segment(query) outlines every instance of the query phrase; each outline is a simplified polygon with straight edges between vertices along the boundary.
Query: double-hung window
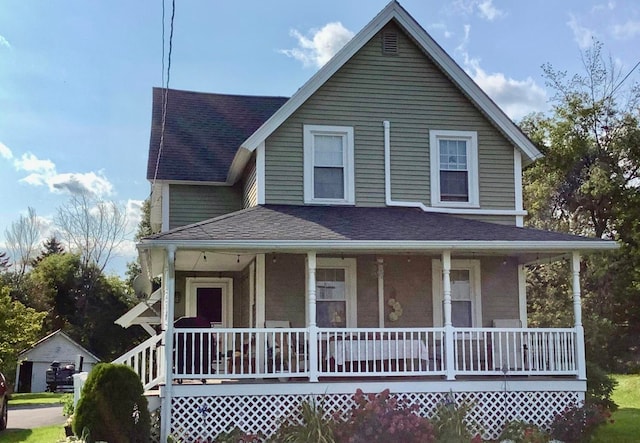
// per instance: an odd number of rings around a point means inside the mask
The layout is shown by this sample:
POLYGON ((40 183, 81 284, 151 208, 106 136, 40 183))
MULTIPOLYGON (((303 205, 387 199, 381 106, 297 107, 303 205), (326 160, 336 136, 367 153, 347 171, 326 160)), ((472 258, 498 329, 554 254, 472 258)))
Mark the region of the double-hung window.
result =
POLYGON ((473 131, 456 131, 430 130, 431 189, 431 201, 433 206, 454 207, 478 207, 479 203, 478 174, 477 133, 473 131))
POLYGON ((350 204, 354 204, 354 140, 352 127, 335 126, 304 125, 304 191, 305 203, 350 204))

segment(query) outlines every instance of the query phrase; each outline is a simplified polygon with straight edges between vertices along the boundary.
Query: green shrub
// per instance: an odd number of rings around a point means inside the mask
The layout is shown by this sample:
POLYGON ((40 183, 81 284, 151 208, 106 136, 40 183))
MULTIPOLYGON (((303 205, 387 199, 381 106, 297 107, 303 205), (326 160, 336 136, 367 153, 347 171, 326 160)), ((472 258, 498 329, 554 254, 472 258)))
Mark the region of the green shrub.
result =
POLYGON ((88 443, 92 443, 97 440, 103 440, 112 443, 145 443, 149 442, 150 422, 147 401, 143 394, 143 388, 140 380, 136 373, 128 366, 104 363, 95 366, 90 373, 84 386, 82 395, 75 410, 73 425, 73 430, 76 435, 81 435, 85 429, 91 433, 88 443))
POLYGON ((314 402, 304 401, 301 406, 301 422, 293 417, 286 418, 277 431, 269 440, 270 443, 335 443, 334 433, 332 428, 333 426, 331 419, 327 418, 324 410, 321 406, 317 406, 314 402))
POLYGON ((445 402, 438 404, 435 415, 431 420, 434 430, 437 442, 456 443, 482 442, 481 436, 482 432, 481 427, 478 423, 472 421, 467 417, 469 410, 474 406, 469 403, 463 403, 457 404, 450 393, 445 402))
POLYGON ((589 442, 598 427, 606 423, 610 420, 611 415, 609 411, 601 405, 588 403, 569 406, 561 413, 556 416, 550 426, 551 430, 550 433, 553 438, 566 443, 576 443, 589 442))
POLYGON ((433 428, 427 419, 419 416, 417 412, 418 404, 410 405, 406 402, 401 402, 391 396, 388 388, 379 394, 371 394, 365 395, 359 388, 354 396, 355 405, 352 409, 346 421, 342 421, 338 418, 334 429, 336 440, 341 443, 389 443, 393 442, 414 443, 427 443, 435 441, 433 433, 433 428))
POLYGON ((586 397, 587 403, 599 405, 610 411, 615 411, 617 408, 617 404, 613 401, 612 397, 614 389, 617 383, 614 378, 607 374, 601 367, 596 364, 591 362, 586 362, 587 376, 587 388, 586 397))

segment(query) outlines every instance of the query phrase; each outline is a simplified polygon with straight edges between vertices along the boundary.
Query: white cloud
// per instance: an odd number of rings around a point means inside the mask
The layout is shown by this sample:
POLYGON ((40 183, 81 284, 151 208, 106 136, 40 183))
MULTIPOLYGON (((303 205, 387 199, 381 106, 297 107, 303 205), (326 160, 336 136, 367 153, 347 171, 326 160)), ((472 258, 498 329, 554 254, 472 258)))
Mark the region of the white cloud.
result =
POLYGON ((0 47, 5 47, 11 49, 11 46, 9 42, 4 36, 0 35, 0 47))
POLYGON ((505 15, 504 12, 496 8, 493 4, 493 0, 482 0, 477 5, 479 12, 480 16, 490 21, 492 21, 497 18, 499 18, 505 15))
POLYGON ((618 39, 629 39, 634 37, 640 33, 640 21, 627 20, 627 23, 614 25, 612 32, 613 36, 618 39))
POLYGON ((10 148, 5 145, 1 142, 0 143, 0 156, 8 160, 14 159, 13 158, 13 154, 10 148))
POLYGON ((76 172, 72 173, 57 173, 56 166, 50 159, 41 159, 31 153, 22 154, 19 158, 15 158, 11 150, 5 145, 0 142, 0 155, 8 160, 13 160, 13 165, 16 171, 24 171, 29 173, 19 181, 34 186, 47 186, 51 192, 56 193, 67 192, 73 194, 84 193, 88 193, 100 198, 112 195, 114 192, 113 186, 109 180, 105 177, 102 171, 81 173, 76 172))
POLYGON ((18 171, 22 170, 24 171, 47 175, 55 173, 55 166, 52 161, 47 159, 45 160, 40 159, 31 153, 24 153, 20 158, 15 160, 14 163, 15 166, 18 171))
POLYGON ((434 23, 426 27, 432 30, 436 30, 441 31, 445 38, 449 38, 453 36, 452 32, 448 30, 447 26, 443 23, 434 23))
POLYGON ((590 29, 579 24, 577 19, 574 15, 570 15, 570 19, 567 24, 573 32, 574 38, 578 45, 580 49, 585 49, 589 48, 592 44, 593 38, 595 37, 595 33, 590 29))
POLYGON ((455 0, 452 5, 454 11, 460 12, 465 15, 469 15, 477 13, 480 18, 491 21, 506 15, 506 13, 498 8, 493 4, 493 0, 455 0))
POLYGON ((474 80, 501 108, 511 119, 517 120, 532 112, 541 111, 547 109, 547 95, 545 90, 541 87, 530 77, 523 80, 517 80, 512 78, 508 78, 502 73, 493 73, 489 74, 480 67, 478 60, 470 60, 468 67, 470 74, 474 80))
POLYGON ((321 67, 337 53, 355 34, 346 28, 339 22, 333 22, 327 24, 319 30, 310 30, 309 37, 302 35, 298 30, 293 30, 289 33, 298 40, 298 48, 280 50, 279 52, 302 62, 306 66, 312 66, 321 67))

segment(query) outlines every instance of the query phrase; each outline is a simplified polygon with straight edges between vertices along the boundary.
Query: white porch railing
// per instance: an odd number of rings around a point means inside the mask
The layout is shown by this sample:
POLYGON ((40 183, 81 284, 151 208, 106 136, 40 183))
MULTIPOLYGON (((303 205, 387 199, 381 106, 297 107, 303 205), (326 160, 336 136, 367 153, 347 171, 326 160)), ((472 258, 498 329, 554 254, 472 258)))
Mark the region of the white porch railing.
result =
POLYGON ((542 329, 524 328, 455 328, 454 333, 454 357, 456 375, 494 375, 499 374, 522 375, 577 375, 575 335, 575 330, 571 328, 548 328, 542 329))
POLYGON ((160 334, 151 337, 128 352, 112 362, 130 366, 140 376, 144 389, 148 390, 156 386, 164 380, 164 372, 163 347, 161 345, 164 334, 160 334))
POLYGON ((308 329, 302 328, 264 328, 260 329, 242 328, 238 329, 218 328, 213 329, 207 328, 183 328, 174 330, 174 378, 179 379, 250 378, 275 378, 306 377, 309 373, 309 353, 308 349, 309 337, 308 329))
MULTIPOLYGON (((182 328, 174 330, 173 377, 180 382, 186 379, 215 379, 278 378, 351 377, 450 375, 446 365, 447 339, 444 328, 316 328, 314 335, 311 328, 182 328), (317 356, 310 353, 310 337, 317 339, 317 356)), ((453 353, 453 375, 510 375, 578 375, 576 330, 572 328, 454 328, 449 345, 453 353)), ((127 364, 140 374, 146 389, 159 383, 163 378, 161 347, 162 334, 148 340, 114 362, 127 364)))

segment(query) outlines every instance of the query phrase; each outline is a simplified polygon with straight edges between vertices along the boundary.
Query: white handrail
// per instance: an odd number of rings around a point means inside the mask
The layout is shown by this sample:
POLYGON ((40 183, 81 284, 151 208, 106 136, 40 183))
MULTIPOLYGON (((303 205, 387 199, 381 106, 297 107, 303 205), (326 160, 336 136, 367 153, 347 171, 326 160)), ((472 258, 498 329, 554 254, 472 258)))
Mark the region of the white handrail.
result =
POLYGON ((162 342, 165 333, 162 333, 151 337, 123 355, 113 360, 113 363, 124 364, 130 366, 140 377, 145 391, 150 389, 156 386, 164 380, 162 342))

